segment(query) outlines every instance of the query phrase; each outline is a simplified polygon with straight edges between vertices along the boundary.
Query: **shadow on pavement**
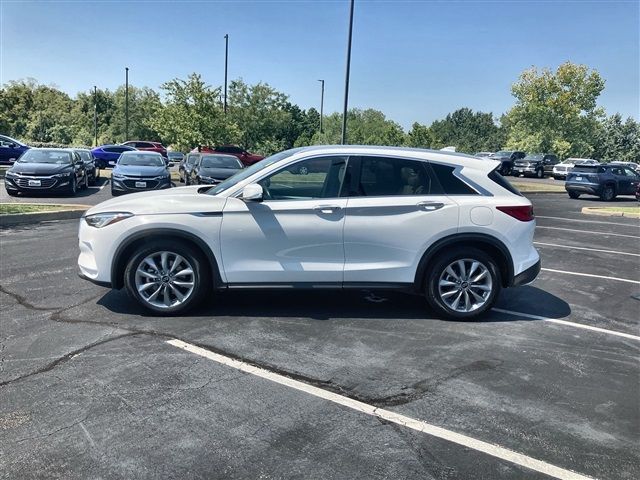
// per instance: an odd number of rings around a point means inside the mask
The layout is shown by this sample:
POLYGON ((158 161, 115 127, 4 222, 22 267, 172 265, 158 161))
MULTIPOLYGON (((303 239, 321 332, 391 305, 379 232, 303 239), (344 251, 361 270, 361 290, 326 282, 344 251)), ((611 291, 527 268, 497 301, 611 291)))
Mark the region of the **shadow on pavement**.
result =
MULTIPOLYGON (((265 290, 243 290, 217 291, 199 307, 189 312, 184 316, 214 318, 218 317, 283 318, 308 318, 319 321, 338 318, 388 319, 393 320, 418 319, 430 319, 437 318, 430 309, 423 297, 394 291, 381 291, 353 290, 339 291, 265 290)), ((534 287, 521 287, 503 291, 496 307, 523 313, 553 318, 560 318, 568 316, 571 310, 568 304, 558 297, 534 287)), ((113 313, 149 317, 153 316, 128 297, 124 290, 111 290, 96 302, 113 313)), ((505 322, 514 320, 490 311, 480 317, 477 322, 505 322)), ((530 318, 523 317, 516 320, 535 320, 530 318)))

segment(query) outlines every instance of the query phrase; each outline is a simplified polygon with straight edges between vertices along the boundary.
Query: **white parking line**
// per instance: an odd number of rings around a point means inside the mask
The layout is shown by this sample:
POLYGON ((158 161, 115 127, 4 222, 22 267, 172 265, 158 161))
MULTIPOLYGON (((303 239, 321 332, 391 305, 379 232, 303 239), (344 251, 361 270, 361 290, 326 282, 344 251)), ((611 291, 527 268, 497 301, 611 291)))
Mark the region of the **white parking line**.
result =
POLYGON ((574 322, 559 319, 555 319, 541 316, 508 310, 498 308, 494 308, 491 310, 498 312, 547 322, 588 330, 594 331, 598 332, 630 339, 636 341, 640 341, 640 336, 630 334, 613 330, 592 326, 574 322))
POLYGON ((640 284, 640 281, 636 280, 625 279, 616 277, 605 276, 592 274, 567 271, 546 268, 542 268, 541 270, 550 272, 566 274, 570 275, 590 277, 594 278, 598 278, 622 282, 636 284, 640 284))
POLYGON ((610 250, 598 249, 586 247, 580 247, 569 245, 564 245, 534 241, 533 243, 537 245, 549 246, 561 248, 574 249, 581 250, 598 252, 616 254, 634 256, 640 257, 640 254, 625 252, 616 251, 610 250))
POLYGON ((640 227, 640 222, 637 226, 631 223, 627 223, 609 222, 593 220, 577 219, 563 217, 547 216, 536 215, 536 218, 547 219, 555 219, 569 221, 584 223, 602 224, 606 225, 629 226, 633 227, 636 226, 640 227))
POLYGON ((245 372, 352 409, 444 440, 473 449, 523 467, 545 474, 554 478, 565 480, 585 480, 590 478, 514 451, 461 434, 397 413, 346 397, 270 371, 202 348, 176 339, 166 340, 168 344, 211 360, 223 365, 245 372))
POLYGON ((576 232, 586 234, 594 234, 612 236, 632 238, 636 239, 640 237, 640 236, 632 235, 619 234, 606 232, 586 231, 585 230, 573 229, 558 227, 544 226, 536 225, 536 229, 550 229, 576 232))

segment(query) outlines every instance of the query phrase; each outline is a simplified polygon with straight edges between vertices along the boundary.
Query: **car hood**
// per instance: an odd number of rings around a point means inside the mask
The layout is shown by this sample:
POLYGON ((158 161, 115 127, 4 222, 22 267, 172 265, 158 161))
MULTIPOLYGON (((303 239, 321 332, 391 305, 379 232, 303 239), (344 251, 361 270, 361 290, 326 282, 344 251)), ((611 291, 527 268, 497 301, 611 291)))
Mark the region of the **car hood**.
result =
POLYGON ((71 171, 73 165, 67 164, 57 164, 35 163, 28 163, 16 162, 9 171, 22 174, 29 175, 29 174, 50 175, 71 171))
POLYGON ((199 173, 202 176, 210 177, 218 179, 226 179, 237 173, 240 169, 224 168, 201 168, 199 173))
POLYGON ((221 212, 226 202, 226 197, 218 197, 197 192, 201 190, 205 190, 210 187, 196 186, 188 186, 130 194, 105 201, 87 210, 86 215, 107 212, 128 212, 138 215, 216 213, 221 212))
POLYGON ((114 172, 120 174, 128 176, 141 177, 156 176, 165 175, 169 174, 165 166, 130 166, 116 165, 114 172))

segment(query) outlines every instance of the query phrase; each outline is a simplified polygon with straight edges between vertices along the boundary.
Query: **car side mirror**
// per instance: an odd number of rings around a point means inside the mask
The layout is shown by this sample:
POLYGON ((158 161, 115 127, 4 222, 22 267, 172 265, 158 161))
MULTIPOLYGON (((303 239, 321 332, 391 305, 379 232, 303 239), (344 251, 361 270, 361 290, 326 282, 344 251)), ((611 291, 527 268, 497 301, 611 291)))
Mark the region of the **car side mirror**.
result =
POLYGON ((245 201, 254 201, 259 202, 263 200, 263 187, 255 182, 244 187, 242 193, 242 199, 245 201))

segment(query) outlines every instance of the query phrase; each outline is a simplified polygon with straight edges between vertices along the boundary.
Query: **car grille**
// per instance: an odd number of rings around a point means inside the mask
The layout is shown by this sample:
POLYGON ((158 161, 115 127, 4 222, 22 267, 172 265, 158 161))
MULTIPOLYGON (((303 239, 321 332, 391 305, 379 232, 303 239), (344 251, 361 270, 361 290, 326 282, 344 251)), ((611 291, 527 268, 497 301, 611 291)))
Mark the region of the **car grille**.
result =
POLYGON ((569 167, 563 166, 557 166, 559 167, 555 167, 556 171, 561 172, 567 172, 568 168, 569 167))
POLYGON ((134 179, 126 179, 123 181, 124 185, 128 188, 137 189, 135 188, 142 189, 152 189, 157 187, 159 183, 157 180, 148 179, 142 178, 132 180, 134 179), (135 184, 137 182, 146 182, 146 187, 136 187, 135 184))
POLYGON ((31 178, 20 177, 11 179, 20 187, 27 188, 49 188, 53 187, 56 183, 56 179, 52 178, 35 177, 31 178), (29 186, 29 180, 40 180, 42 186, 29 186))

